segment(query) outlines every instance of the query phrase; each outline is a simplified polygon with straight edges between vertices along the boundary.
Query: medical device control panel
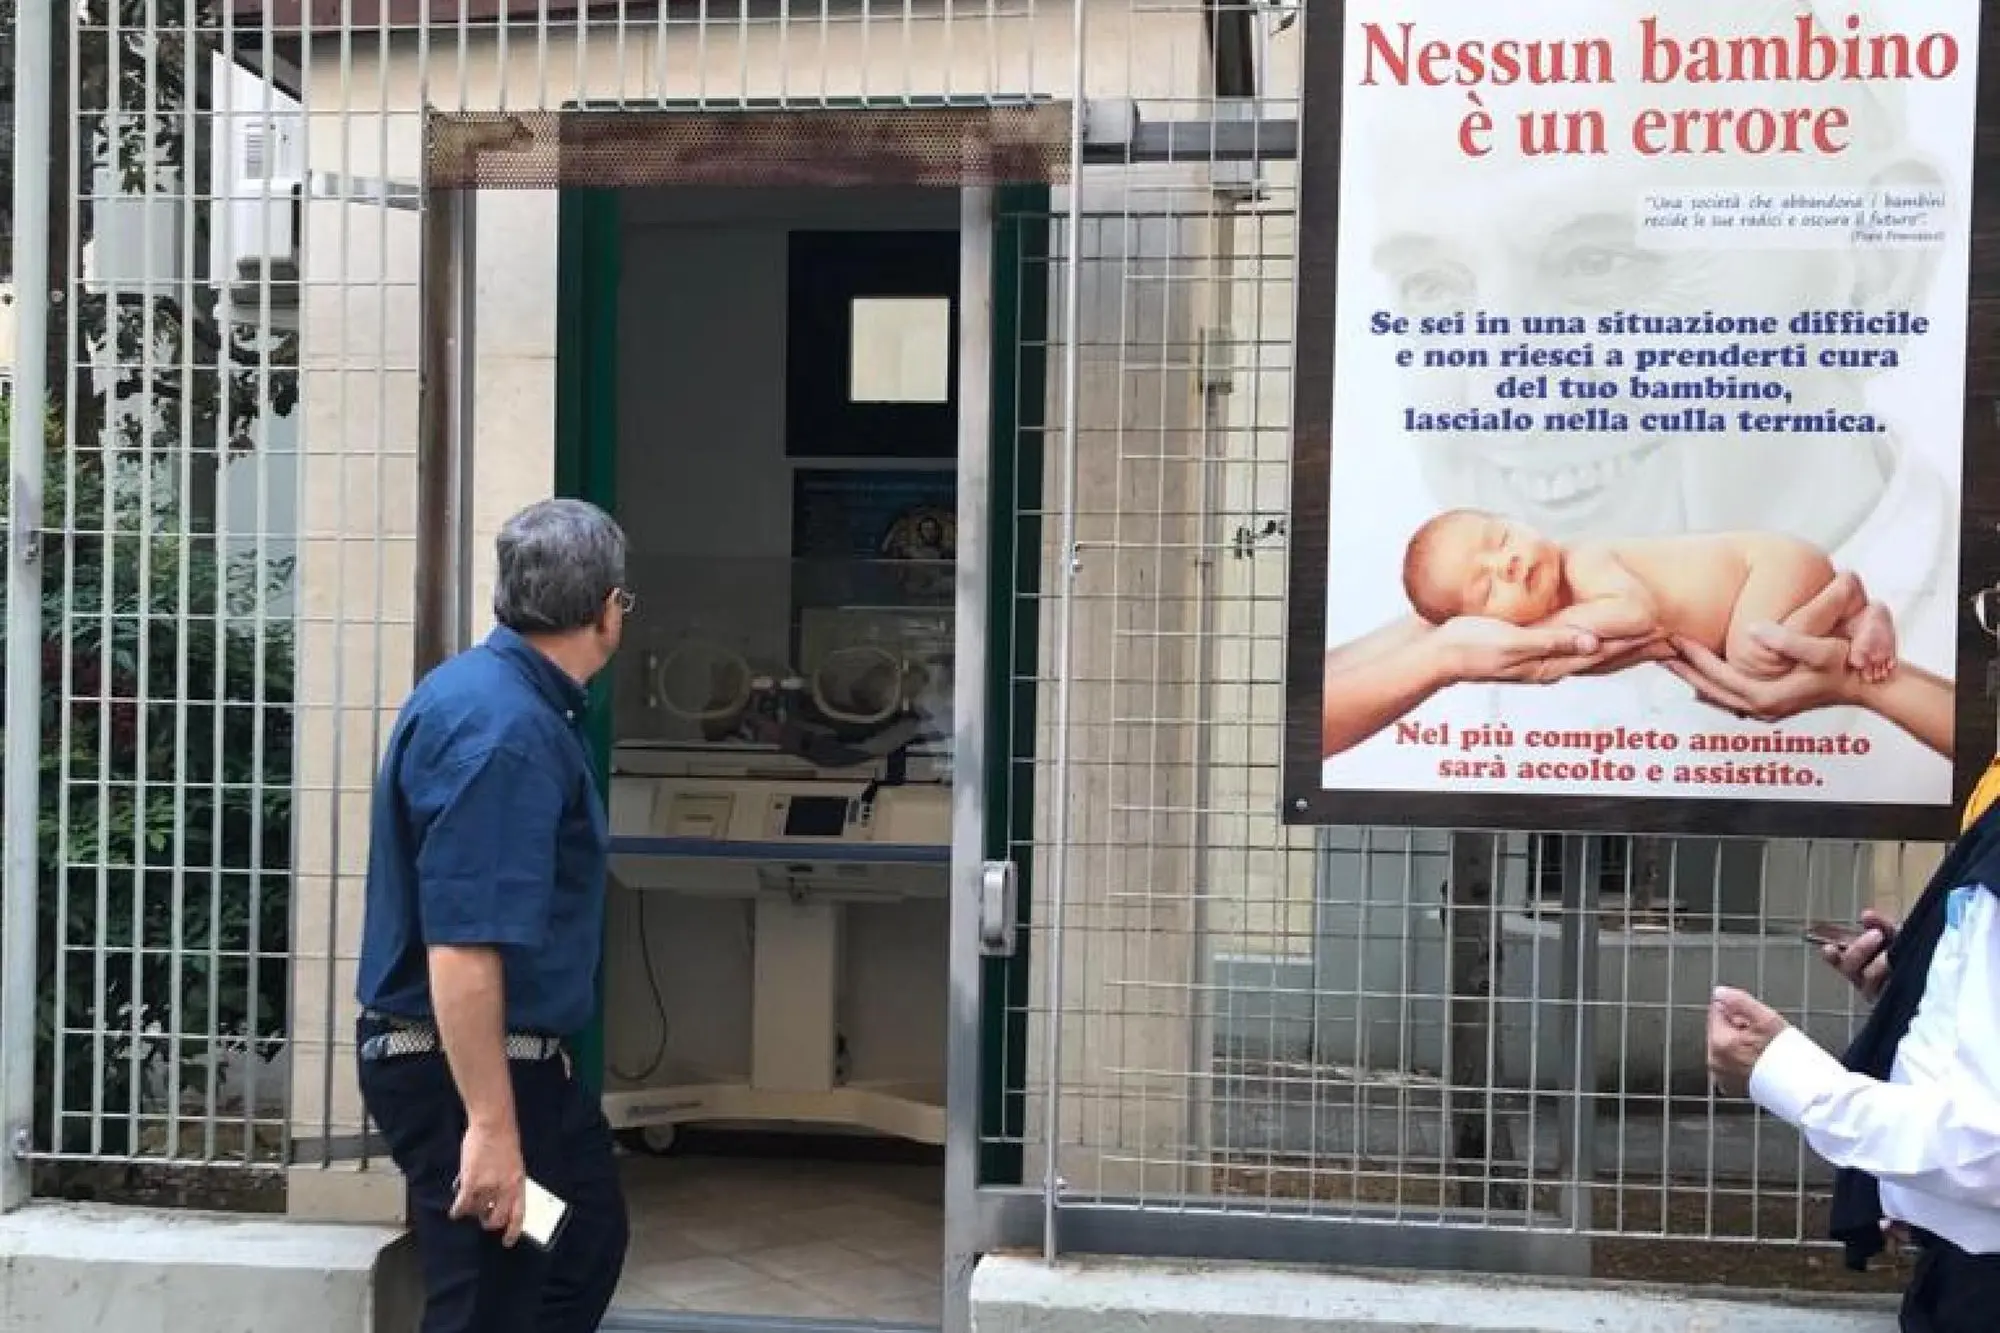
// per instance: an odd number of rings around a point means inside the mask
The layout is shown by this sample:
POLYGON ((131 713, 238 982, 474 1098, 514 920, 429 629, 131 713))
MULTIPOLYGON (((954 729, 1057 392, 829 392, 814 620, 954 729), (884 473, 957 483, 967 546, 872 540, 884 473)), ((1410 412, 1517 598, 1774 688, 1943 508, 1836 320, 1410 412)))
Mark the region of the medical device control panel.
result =
POLYGON ((621 839, 664 839, 749 844, 888 844, 946 847, 950 839, 950 789, 930 784, 887 785, 683 777, 620 776, 613 779, 613 835, 621 839))

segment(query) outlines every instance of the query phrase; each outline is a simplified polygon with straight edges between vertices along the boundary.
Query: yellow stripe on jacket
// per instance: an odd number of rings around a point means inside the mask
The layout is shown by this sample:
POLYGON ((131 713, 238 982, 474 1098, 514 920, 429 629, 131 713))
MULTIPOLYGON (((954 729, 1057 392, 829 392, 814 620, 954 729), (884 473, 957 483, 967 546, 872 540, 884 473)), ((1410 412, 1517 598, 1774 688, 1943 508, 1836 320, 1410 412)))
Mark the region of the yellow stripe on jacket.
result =
POLYGON ((1969 828, 2000 796, 2000 757, 1996 757, 1985 770, 1966 804, 1962 819, 1961 832, 1969 828))

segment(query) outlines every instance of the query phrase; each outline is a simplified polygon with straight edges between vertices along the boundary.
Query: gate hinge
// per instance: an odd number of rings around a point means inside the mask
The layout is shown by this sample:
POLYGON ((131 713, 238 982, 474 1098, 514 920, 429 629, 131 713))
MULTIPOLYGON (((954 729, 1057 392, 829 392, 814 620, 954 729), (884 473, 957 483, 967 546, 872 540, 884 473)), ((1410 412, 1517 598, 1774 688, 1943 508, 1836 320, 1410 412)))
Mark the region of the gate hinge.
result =
POLYGON ((980 947, 983 955, 994 957, 1011 957, 1016 951, 1017 870, 1014 861, 987 861, 982 866, 979 902, 980 947))
POLYGON ((1233 392, 1232 340, 1226 328, 1211 326, 1199 330, 1199 364, 1200 386, 1204 393, 1224 395, 1233 392))

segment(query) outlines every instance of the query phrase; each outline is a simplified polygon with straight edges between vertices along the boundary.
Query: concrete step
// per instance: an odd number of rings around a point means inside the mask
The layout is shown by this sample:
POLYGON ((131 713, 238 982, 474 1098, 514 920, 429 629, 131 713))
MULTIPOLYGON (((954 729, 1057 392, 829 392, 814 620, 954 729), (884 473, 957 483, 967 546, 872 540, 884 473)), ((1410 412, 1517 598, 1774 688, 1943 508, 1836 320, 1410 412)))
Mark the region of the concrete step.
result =
POLYGON ((934 1326, 806 1317, 707 1315, 696 1312, 638 1311, 614 1309, 600 1327, 600 1333, 938 1333, 934 1326))
POLYGON ((1395 1272, 1310 1271, 1260 1265, 1123 1260, 1071 1260, 1052 1266, 1021 1256, 988 1256, 974 1270, 971 1315, 975 1333, 1894 1333, 1898 1321, 1893 1298, 1788 1296, 1782 1300, 1657 1287, 1395 1272))

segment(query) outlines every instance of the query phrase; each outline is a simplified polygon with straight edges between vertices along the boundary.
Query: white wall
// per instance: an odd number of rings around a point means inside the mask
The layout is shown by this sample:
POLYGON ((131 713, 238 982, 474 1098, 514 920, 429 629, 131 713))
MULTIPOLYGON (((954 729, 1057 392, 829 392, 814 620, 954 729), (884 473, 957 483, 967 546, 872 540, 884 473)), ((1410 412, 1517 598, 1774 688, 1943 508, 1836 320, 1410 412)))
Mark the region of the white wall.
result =
MULTIPOLYGON (((246 272, 253 276, 219 304, 219 319, 236 320, 274 339, 297 331, 299 294, 289 275, 297 261, 298 240, 291 194, 304 178, 305 120, 301 103, 261 75, 218 55, 211 57, 213 114, 209 136, 213 193, 221 200, 211 219, 209 272, 226 283, 246 272)), ((225 466, 217 484, 217 520, 233 554, 275 562, 295 558, 297 550, 302 412, 296 408, 287 415, 267 411, 251 429, 255 449, 225 466)), ((274 593, 270 614, 289 617, 296 603, 289 581, 274 593)))

